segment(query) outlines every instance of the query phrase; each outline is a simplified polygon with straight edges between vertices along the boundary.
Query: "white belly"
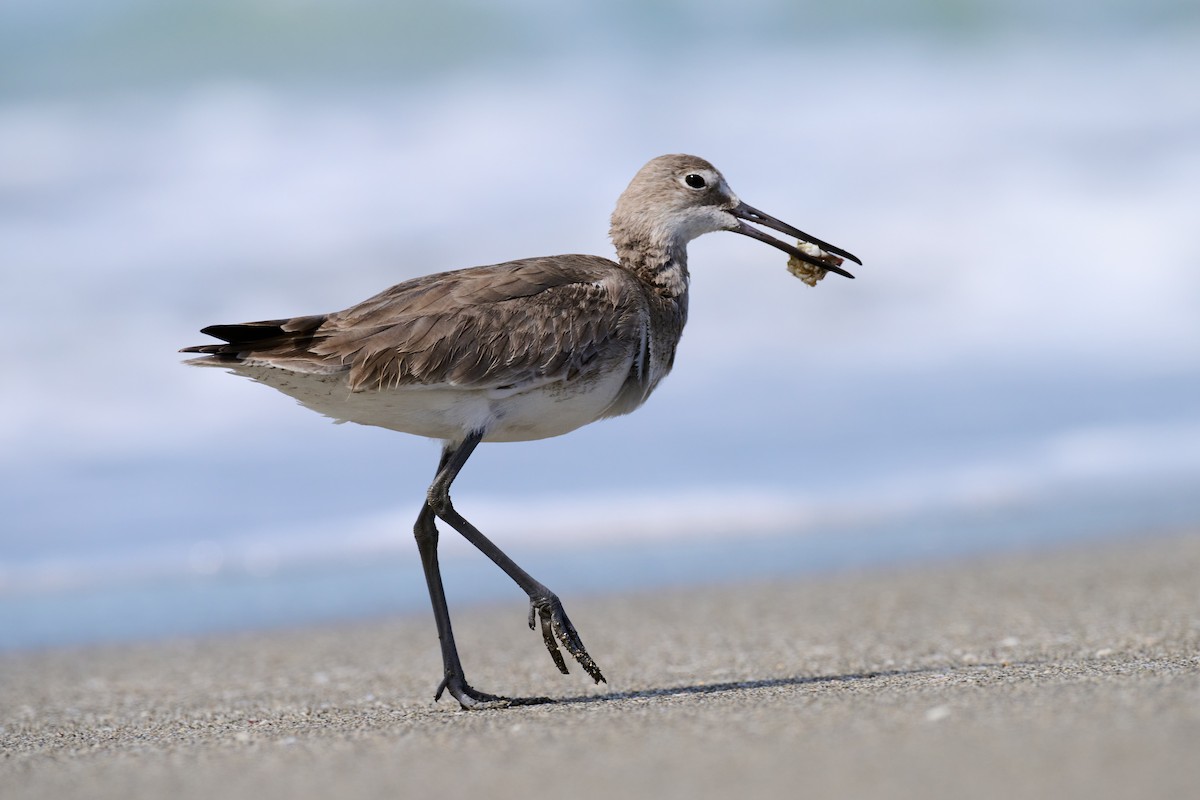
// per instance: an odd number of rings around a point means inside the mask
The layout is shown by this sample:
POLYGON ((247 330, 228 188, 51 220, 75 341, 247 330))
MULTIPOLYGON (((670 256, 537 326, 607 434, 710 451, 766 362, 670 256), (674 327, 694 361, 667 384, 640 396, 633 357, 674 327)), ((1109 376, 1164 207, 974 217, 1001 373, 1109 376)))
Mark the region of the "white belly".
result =
POLYGON ((322 374, 301 373, 275 367, 238 365, 230 370, 288 394, 304 406, 336 420, 375 426, 441 440, 458 440, 473 430, 485 430, 484 441, 527 441, 562 435, 605 416, 629 375, 630 362, 622 368, 609 369, 570 381, 553 382, 522 391, 409 386, 352 392, 347 385, 344 373, 322 374))

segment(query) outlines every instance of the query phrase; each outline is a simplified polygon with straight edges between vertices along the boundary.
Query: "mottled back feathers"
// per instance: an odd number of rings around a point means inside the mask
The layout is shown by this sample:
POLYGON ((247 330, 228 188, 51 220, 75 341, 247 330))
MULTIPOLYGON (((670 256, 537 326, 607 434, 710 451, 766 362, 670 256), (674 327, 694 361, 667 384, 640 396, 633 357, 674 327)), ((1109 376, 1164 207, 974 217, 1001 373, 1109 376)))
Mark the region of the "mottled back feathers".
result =
POLYGON ((402 283, 343 311, 325 315, 204 328, 203 332, 225 340, 227 344, 192 347, 185 351, 210 354, 216 361, 275 366, 303 373, 347 373, 348 387, 354 391, 415 386, 446 386, 468 389, 516 389, 556 380, 571 380, 603 356, 633 354, 636 368, 645 369, 646 327, 652 312, 645 292, 634 277, 613 262, 596 256, 567 255, 522 260, 422 277, 402 283))

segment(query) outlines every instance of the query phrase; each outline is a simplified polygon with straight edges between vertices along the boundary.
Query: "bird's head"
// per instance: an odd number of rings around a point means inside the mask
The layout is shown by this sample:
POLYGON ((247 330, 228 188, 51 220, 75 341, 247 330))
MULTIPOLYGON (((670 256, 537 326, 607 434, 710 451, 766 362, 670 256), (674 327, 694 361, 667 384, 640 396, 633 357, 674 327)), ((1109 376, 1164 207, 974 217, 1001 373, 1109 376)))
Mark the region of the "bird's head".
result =
POLYGON ((611 235, 618 248, 646 246, 682 250, 686 243, 703 234, 718 231, 732 231, 763 241, 801 260, 851 278, 851 274, 831 262, 806 253, 791 244, 768 235, 748 223, 761 225, 815 245, 828 253, 861 264, 860 260, 848 252, 809 235, 742 202, 730 188, 724 177, 712 164, 696 156, 675 154, 657 157, 641 168, 620 197, 612 217, 611 235))

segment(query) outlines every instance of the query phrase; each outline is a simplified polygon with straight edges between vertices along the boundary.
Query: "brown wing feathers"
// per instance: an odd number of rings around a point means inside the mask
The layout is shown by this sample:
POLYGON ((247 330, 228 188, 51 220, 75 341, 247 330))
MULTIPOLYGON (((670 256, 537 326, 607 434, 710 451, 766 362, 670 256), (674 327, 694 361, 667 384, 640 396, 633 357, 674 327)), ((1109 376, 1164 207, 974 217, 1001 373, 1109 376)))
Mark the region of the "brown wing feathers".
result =
POLYGON ((223 339, 226 343, 185 348, 184 352, 207 353, 222 362, 255 360, 304 371, 349 370, 348 381, 352 391, 408 384, 505 387, 557 376, 570 377, 589 363, 612 336, 637 341, 640 337, 638 306, 623 281, 603 280, 621 272, 613 262, 593 256, 562 256, 550 259, 533 259, 428 276, 400 284, 339 313, 205 328, 202 332, 223 339), (627 314, 611 313, 624 304, 627 314))
POLYGON ((594 312, 606 292, 595 284, 569 284, 546 289, 515 303, 516 298, 458 306, 457 310, 397 315, 390 324, 364 336, 361 327, 342 328, 344 321, 334 316, 311 348, 312 353, 350 365, 349 383, 352 389, 378 388, 408 383, 504 387, 544 378, 567 376, 586 365, 610 336, 623 334, 598 324, 594 312))

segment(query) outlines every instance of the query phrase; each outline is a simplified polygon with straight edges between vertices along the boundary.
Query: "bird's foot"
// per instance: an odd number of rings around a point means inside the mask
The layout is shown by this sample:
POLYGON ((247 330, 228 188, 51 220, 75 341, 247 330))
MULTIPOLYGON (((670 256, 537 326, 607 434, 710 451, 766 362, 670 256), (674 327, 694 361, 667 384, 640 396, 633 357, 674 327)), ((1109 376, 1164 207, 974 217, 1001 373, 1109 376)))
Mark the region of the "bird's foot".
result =
POLYGON ((476 690, 468 684, 462 676, 446 676, 440 685, 435 696, 436 703, 447 689, 464 710, 481 710, 506 708, 516 706, 550 704, 558 702, 548 697, 507 697, 493 695, 476 690))
POLYGON ((445 691, 449 690, 450 694, 458 701, 464 710, 476 710, 507 707, 513 704, 512 698, 493 695, 476 690, 467 683, 464 676, 447 674, 441 683, 436 693, 434 703, 439 700, 445 691))
POLYGON ((558 597, 551 593, 541 597, 531 597, 529 616, 529 628, 535 631, 540 618, 543 639, 546 647, 559 670, 564 674, 570 674, 558 645, 560 642, 597 684, 606 681, 599 668, 586 650, 577 632, 566 614, 558 597))

